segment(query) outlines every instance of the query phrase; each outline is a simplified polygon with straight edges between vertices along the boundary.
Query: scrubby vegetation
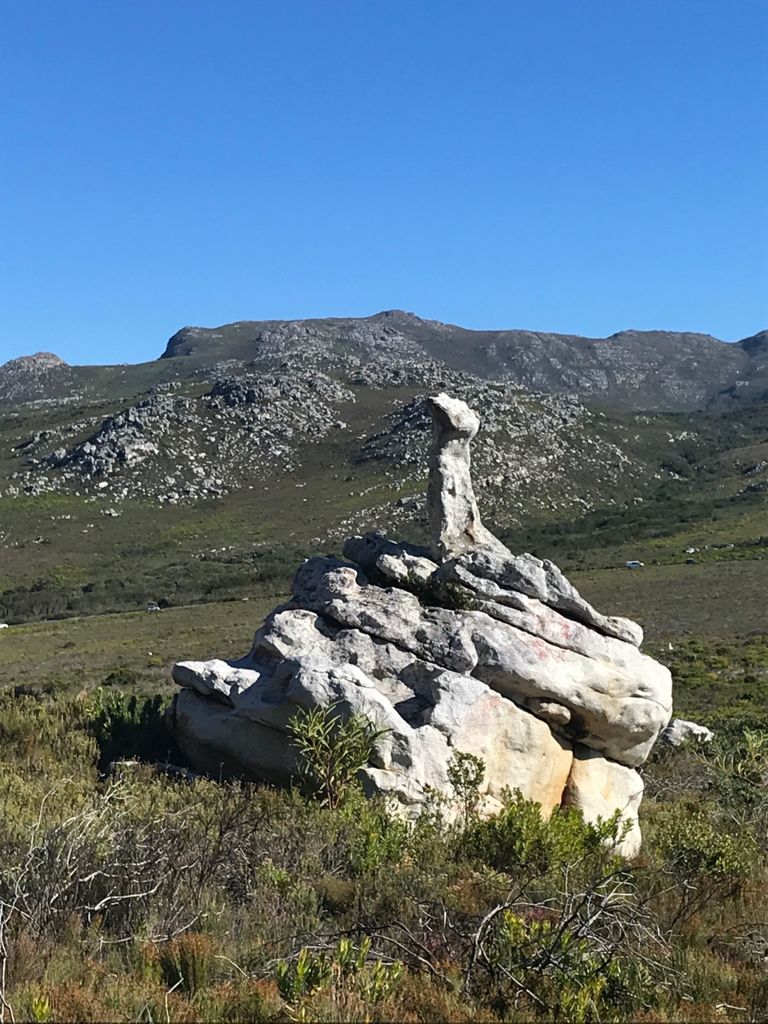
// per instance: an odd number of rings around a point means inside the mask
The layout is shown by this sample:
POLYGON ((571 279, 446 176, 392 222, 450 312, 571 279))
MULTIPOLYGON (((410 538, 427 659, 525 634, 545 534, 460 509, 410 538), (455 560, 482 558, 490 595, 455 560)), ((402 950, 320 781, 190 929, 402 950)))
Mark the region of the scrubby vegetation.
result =
POLYGON ((18 585, 0 591, 0 621, 19 622, 111 613, 141 608, 150 600, 163 608, 200 603, 240 599, 245 596, 274 596, 285 592, 289 587, 292 575, 303 556, 303 549, 288 545, 270 545, 252 550, 226 550, 213 555, 187 560, 173 561, 124 576, 93 577, 79 583, 70 572, 60 569, 25 585, 18 585))
POLYGON ((739 733, 746 728, 768 730, 768 635, 756 633, 741 637, 691 637, 652 647, 650 652, 665 661, 674 673, 676 706, 680 715, 694 718, 721 733, 739 733))
POLYGON ((768 1020, 768 932, 768 740, 765 732, 736 725, 710 748, 660 749, 646 768, 643 856, 630 866, 611 854, 617 822, 588 827, 573 810, 557 812, 545 822, 536 806, 510 794, 503 812, 487 822, 476 819, 474 796, 484 766, 457 756, 452 774, 459 813, 450 825, 439 800, 409 826, 346 784, 330 799, 198 778, 172 767, 179 764, 156 700, 131 697, 114 688, 60 698, 5 695, 0 708, 0 802, 0 998, 4 1020, 174 1020, 565 1021, 768 1020))

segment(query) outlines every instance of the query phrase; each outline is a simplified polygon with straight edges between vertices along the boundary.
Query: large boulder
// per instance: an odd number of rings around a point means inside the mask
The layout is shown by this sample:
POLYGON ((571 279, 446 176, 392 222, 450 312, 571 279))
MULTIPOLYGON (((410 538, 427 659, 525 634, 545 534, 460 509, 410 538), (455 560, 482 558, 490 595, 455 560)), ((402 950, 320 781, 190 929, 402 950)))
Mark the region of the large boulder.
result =
POLYGON ((294 579, 294 601, 344 628, 352 628, 455 672, 476 677, 521 706, 533 710, 541 700, 558 702, 571 713, 566 734, 631 767, 642 764, 671 712, 670 673, 632 645, 588 630, 578 623, 572 623, 545 606, 522 613, 523 623, 514 625, 502 620, 507 607, 482 611, 426 606, 409 590, 373 585, 359 568, 333 559, 317 558, 304 563, 294 579), (574 633, 576 638, 569 647, 567 638, 574 633))
POLYGON ((617 812, 630 824, 620 850, 631 857, 640 846, 637 814, 643 787, 637 771, 671 716, 671 678, 668 670, 639 651, 643 631, 629 620, 602 615, 590 606, 554 565, 528 554, 514 555, 483 526, 472 487, 469 444, 479 428, 479 417, 462 402, 441 394, 432 399, 433 438, 428 495, 431 547, 401 544, 375 533, 347 540, 343 558, 312 558, 297 569, 291 600, 266 617, 244 659, 178 663, 172 673, 181 690, 168 714, 180 745, 195 766, 214 774, 241 775, 287 785, 298 771, 288 729, 298 709, 332 706, 338 716, 365 715, 383 730, 360 779, 368 792, 382 794, 407 814, 416 813, 431 791, 450 795, 449 766, 454 752, 473 753, 485 762, 481 809, 485 814, 500 809, 506 789, 539 802, 546 814, 560 804, 577 807, 590 822, 617 812))
POLYGON ((418 808, 430 790, 449 791, 448 768, 454 750, 481 756, 487 768, 480 792, 485 810, 499 810, 505 788, 519 789, 549 812, 558 805, 573 762, 571 744, 551 732, 546 723, 507 700, 480 681, 426 663, 402 665, 401 679, 390 677, 388 685, 380 686, 356 664, 334 661, 319 645, 317 651, 279 662, 271 675, 252 670, 262 680, 244 691, 234 684, 224 705, 220 693, 229 685, 224 670, 214 682, 215 663, 184 663, 174 668, 174 678, 187 680, 173 707, 172 720, 179 742, 198 767, 221 774, 243 774, 273 782, 287 782, 296 772, 295 753, 285 734, 296 709, 332 706, 338 715, 363 714, 385 732, 375 743, 371 764, 362 771, 362 781, 370 792, 382 791, 406 807, 418 808), (201 693, 208 684, 211 688, 209 701, 201 693), (189 685, 194 674, 197 685, 189 685))

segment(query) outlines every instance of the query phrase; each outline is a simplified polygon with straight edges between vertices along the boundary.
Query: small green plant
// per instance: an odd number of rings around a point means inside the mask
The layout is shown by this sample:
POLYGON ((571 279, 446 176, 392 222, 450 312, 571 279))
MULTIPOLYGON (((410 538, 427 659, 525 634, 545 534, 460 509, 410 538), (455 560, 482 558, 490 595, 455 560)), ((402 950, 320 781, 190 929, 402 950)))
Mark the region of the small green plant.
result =
POLYGON ((480 787, 484 778, 486 766, 482 758, 466 752, 456 751, 452 754, 448 767, 448 780, 461 806, 465 829, 476 811, 480 795, 480 787))
POLYGON ((308 1000, 325 988, 329 988, 333 1006, 340 1011, 341 1019, 351 1019, 346 1011, 355 1007, 355 996, 367 1006, 375 1005, 388 997, 399 983, 403 973, 403 964, 398 961, 385 963, 377 959, 370 962, 371 940, 366 935, 357 946, 347 937, 342 938, 333 950, 315 952, 303 947, 295 959, 279 961, 275 971, 275 980, 280 994, 287 1006, 292 1020, 308 1020, 308 1000))
POLYGON ((339 941, 332 960, 332 967, 334 975, 340 979, 346 978, 356 975, 364 968, 370 950, 371 942, 369 937, 365 936, 357 948, 348 937, 343 938, 339 941))
POLYGON ((354 782, 357 774, 368 762, 375 744, 389 730, 377 728, 365 715, 355 714, 343 719, 338 705, 333 705, 299 711, 294 717, 289 728, 291 739, 299 754, 299 768, 301 776, 321 797, 325 805, 332 809, 338 807, 354 782))
POLYGON ((295 960, 283 960, 278 963, 275 972, 275 979, 280 995, 290 1007, 317 992, 331 976, 332 969, 325 954, 317 954, 303 947, 295 960))
POLYGON ((382 800, 368 800, 361 790, 350 790, 340 811, 340 821, 344 822, 348 836, 350 865, 355 874, 372 878, 401 861, 409 839, 409 828, 406 822, 388 813, 382 800))
POLYGON ((714 768, 724 776, 734 777, 760 788, 764 788, 768 777, 768 733, 760 730, 745 728, 739 742, 728 742, 726 746, 717 743, 715 747, 714 768))
POLYGON ((476 597, 470 589, 454 581, 447 581, 441 586, 439 594, 439 604, 448 609, 456 611, 473 611, 478 609, 478 602, 476 597))
POLYGON ((140 676, 138 672, 125 666, 119 666, 108 674, 104 680, 104 686, 127 687, 135 686, 140 680, 140 676))
POLYGON ((335 949, 331 961, 331 970, 338 996, 341 1001, 350 990, 355 990, 368 1003, 378 1003, 389 995, 402 976, 402 965, 398 960, 388 965, 377 959, 369 963, 371 940, 366 935, 357 947, 347 938, 342 938, 335 949))
POLYGON ((49 999, 43 995, 39 995, 32 998, 30 1005, 30 1012, 31 1020, 38 1024, 47 1024, 52 1018, 52 1008, 49 999))
MULTIPOLYGON (((404 580, 400 581, 399 586, 415 595, 421 604, 428 607, 441 607, 453 610, 477 610, 478 602, 473 592, 465 586, 455 581, 445 579, 436 573, 426 579, 409 570, 404 580)), ((386 587, 390 582, 384 577, 377 577, 375 569, 373 573, 367 573, 386 587)))

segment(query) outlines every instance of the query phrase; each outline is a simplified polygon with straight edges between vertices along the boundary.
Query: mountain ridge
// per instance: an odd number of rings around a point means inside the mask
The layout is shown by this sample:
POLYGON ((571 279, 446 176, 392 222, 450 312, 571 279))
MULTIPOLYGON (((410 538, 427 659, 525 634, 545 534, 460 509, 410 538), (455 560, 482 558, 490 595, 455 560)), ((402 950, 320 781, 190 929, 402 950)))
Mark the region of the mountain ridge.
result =
POLYGON ((732 401, 739 387, 752 384, 752 363, 758 360, 758 371, 768 389, 768 369, 761 361, 766 331, 732 343, 699 332, 645 331, 629 328, 603 338, 516 329, 479 331, 424 318, 402 310, 388 310, 367 317, 272 321, 239 321, 213 328, 183 327, 171 337, 160 359, 240 359, 271 369, 285 357, 311 354, 325 360, 346 355, 377 362, 392 355, 409 360, 429 359, 452 370, 470 373, 493 380, 513 380, 534 392, 575 394, 584 401, 635 409, 680 410, 702 407, 725 396, 732 401))
POLYGON ((160 384, 207 375, 239 365, 251 372, 273 372, 292 363, 347 380, 361 374, 376 377, 418 373, 427 365, 498 381, 513 382, 536 393, 572 395, 591 405, 638 411, 689 411, 715 404, 765 400, 768 395, 768 330, 734 342, 724 342, 706 333, 626 328, 604 338, 517 329, 475 330, 392 308, 366 317, 335 317, 286 320, 240 320, 214 327, 184 326, 172 335, 158 359, 144 363, 97 366, 70 366, 50 352, 21 357, 0 365, 0 406, 31 401, 72 401, 82 397, 97 398, 135 395, 160 384))

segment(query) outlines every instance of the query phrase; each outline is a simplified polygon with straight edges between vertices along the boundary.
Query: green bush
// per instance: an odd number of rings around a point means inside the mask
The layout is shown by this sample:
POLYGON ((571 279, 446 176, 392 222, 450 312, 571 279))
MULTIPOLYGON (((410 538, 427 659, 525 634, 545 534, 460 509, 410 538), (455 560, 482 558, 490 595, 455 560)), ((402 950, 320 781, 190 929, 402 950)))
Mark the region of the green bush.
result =
POLYGON ((720 823, 710 820, 702 812, 690 811, 684 815, 679 813, 668 813, 656 830, 656 842, 666 865, 672 868, 675 873, 689 879, 706 877, 714 881, 737 885, 748 877, 752 870, 756 851, 746 835, 732 835, 724 831, 720 823))
POLYGON ((471 819, 477 808, 480 796, 480 787, 485 775, 485 763, 481 758, 465 752, 455 751, 451 756, 448 767, 448 780, 461 806, 464 825, 468 827, 471 819))
POLYGON ((302 777, 330 808, 337 807, 354 783, 358 772, 368 763, 376 742, 387 730, 378 728, 363 715, 343 717, 338 705, 297 711, 289 725, 289 734, 299 753, 299 769, 302 777))
POLYGON ((501 812, 486 820, 476 822, 466 835, 465 846, 467 852, 495 869, 509 872, 518 870, 537 875, 545 875, 559 867, 590 859, 602 865, 610 859, 609 850, 620 838, 622 828, 617 815, 603 824, 586 824, 577 810, 557 808, 548 819, 543 818, 540 804, 523 798, 519 791, 509 795, 501 812))
POLYGON ((583 928, 583 921, 568 922, 554 916, 538 918, 505 911, 490 948, 489 960, 492 976, 502 992, 508 990, 507 1000, 511 1003, 522 993, 529 995, 536 1006, 553 1020, 575 1023, 615 1019, 640 1010, 652 997, 653 979, 648 969, 611 945, 603 934, 583 928))
POLYGON ((124 758, 137 758, 149 761, 181 761, 174 739, 166 726, 165 713, 167 699, 159 695, 152 697, 141 697, 118 691, 99 688, 90 695, 85 706, 85 713, 89 728, 98 743, 100 753, 99 767, 103 769, 112 762, 124 758))

